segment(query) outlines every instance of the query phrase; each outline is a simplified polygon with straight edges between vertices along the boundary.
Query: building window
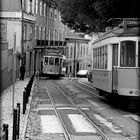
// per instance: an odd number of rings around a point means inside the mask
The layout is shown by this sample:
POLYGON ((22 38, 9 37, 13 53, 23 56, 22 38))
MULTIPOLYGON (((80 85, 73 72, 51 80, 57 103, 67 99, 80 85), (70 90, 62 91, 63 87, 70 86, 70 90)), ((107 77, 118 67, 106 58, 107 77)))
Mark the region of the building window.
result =
POLYGON ((25 0, 22 0, 22 9, 25 10, 25 0))
POLYGON ((61 15, 59 11, 58 14, 58 19, 61 20, 61 15))
POLYGON ((41 39, 45 40, 45 38, 46 28, 44 26, 43 31, 43 38, 41 39))
POLYGON ((44 12, 44 16, 46 16, 46 3, 44 3, 44 10, 43 8, 44 12))
POLYGON ((73 46, 71 46, 70 49, 70 58, 72 58, 73 52, 73 46))
POLYGON ((81 58, 82 56, 82 45, 80 50, 81 52, 81 58))
POLYGON ((48 31, 48 40, 51 40, 51 28, 49 28, 48 31))
POLYGON ((59 41, 62 41, 62 30, 59 30, 59 41))
POLYGON ((83 53, 84 57, 86 53, 85 49, 85 46, 83 46, 83 53))
POLYGON ((64 41, 65 39, 65 30, 63 30, 63 37, 62 37, 64 41))
POLYGON ((46 27, 46 38, 44 39, 48 40, 48 31, 46 27))
POLYGON ((7 35, 7 30, 6 23, 0 23, 0 41, 6 41, 7 35))
POLYGON ((39 27, 39 40, 42 40, 42 36, 43 32, 42 34, 43 30, 42 32, 42 27, 39 27))
POLYGON ((32 13, 32 0, 29 0, 29 13, 32 13))
POLYGON ((54 12, 54 19, 57 20, 58 16, 57 9, 55 9, 54 12))
POLYGON ((86 51, 86 55, 88 55, 88 47, 87 45, 86 51))
POLYGON ((40 15, 42 15, 42 1, 40 1, 40 15))
POLYGON ((57 29, 54 29, 54 33, 55 39, 53 39, 57 41, 58 39, 58 33, 57 29))
POLYGON ((38 14, 38 0, 36 0, 36 14, 38 14))
POLYGON ((49 17, 52 18, 53 18, 53 10, 50 6, 49 11, 49 17))
POLYGON ((29 39, 32 39, 34 36, 34 26, 31 25, 30 28, 29 35, 29 39))
POLYGON ((32 12, 34 15, 35 9, 35 0, 32 0, 32 12))
POLYGON ((24 25, 23 28, 23 39, 26 40, 27 38, 27 25, 24 25))

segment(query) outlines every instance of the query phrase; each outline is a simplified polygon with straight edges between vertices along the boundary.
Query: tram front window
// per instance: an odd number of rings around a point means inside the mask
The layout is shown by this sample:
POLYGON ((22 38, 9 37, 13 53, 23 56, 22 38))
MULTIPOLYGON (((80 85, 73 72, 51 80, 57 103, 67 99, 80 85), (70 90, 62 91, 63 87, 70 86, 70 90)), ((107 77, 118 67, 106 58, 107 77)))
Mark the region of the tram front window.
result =
POLYGON ((59 66, 59 58, 55 58, 55 65, 58 66, 59 66))
POLYGON ((50 57, 49 60, 49 65, 54 65, 54 57, 50 57))
POLYGON ((44 64, 47 65, 48 65, 48 57, 45 57, 45 59, 44 64))
POLYGON ((135 62, 136 56, 135 58, 136 54, 136 42, 134 41, 122 41, 121 43, 120 58, 120 65, 126 67, 135 67, 135 62))

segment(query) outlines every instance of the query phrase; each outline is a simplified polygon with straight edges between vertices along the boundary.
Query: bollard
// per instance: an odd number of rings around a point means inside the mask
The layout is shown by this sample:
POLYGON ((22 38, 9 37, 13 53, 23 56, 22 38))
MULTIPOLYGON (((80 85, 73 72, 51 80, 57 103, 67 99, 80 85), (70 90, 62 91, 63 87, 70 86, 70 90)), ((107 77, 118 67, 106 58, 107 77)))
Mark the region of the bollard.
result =
POLYGON ((25 98, 26 103, 28 103, 28 95, 29 97, 28 93, 29 95, 28 88, 28 84, 25 88, 26 95, 25 98))
POLYGON ((27 92, 23 91, 23 114, 25 114, 26 106, 26 93, 27 92))
POLYGON ((17 122, 17 109, 14 109, 13 120, 13 140, 16 140, 16 134, 17 122))
POLYGON ((8 124, 3 124, 3 132, 5 132, 5 139, 3 140, 8 140, 8 124))
POLYGON ((20 103, 17 103, 17 111, 18 109, 17 114, 17 128, 16 131, 17 129, 16 133, 17 131, 16 135, 17 133, 17 138, 19 138, 19 134, 20 126, 20 103))

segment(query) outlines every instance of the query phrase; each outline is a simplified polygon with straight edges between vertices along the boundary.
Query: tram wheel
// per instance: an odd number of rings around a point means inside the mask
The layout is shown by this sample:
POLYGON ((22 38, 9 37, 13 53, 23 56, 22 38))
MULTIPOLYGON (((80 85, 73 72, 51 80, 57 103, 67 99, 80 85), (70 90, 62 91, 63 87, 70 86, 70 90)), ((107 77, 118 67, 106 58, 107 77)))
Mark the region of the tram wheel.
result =
POLYGON ((100 97, 101 96, 105 96, 105 91, 98 89, 100 97))
POLYGON ((129 108, 129 106, 131 102, 129 100, 119 97, 119 102, 118 103, 120 104, 118 104, 120 108, 125 109, 129 108))

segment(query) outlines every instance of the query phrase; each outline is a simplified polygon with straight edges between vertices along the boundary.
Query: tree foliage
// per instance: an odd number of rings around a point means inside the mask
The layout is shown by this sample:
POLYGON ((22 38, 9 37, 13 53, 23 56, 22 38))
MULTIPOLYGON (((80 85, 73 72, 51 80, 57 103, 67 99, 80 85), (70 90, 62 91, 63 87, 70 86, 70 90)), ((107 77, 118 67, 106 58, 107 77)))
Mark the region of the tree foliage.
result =
POLYGON ((104 30, 106 25, 107 25, 107 21, 111 18, 121 18, 138 17, 138 1, 136 0, 56 0, 57 4, 58 7, 61 12, 62 22, 72 29, 73 29, 78 32, 90 33, 91 32, 102 31, 104 30))

